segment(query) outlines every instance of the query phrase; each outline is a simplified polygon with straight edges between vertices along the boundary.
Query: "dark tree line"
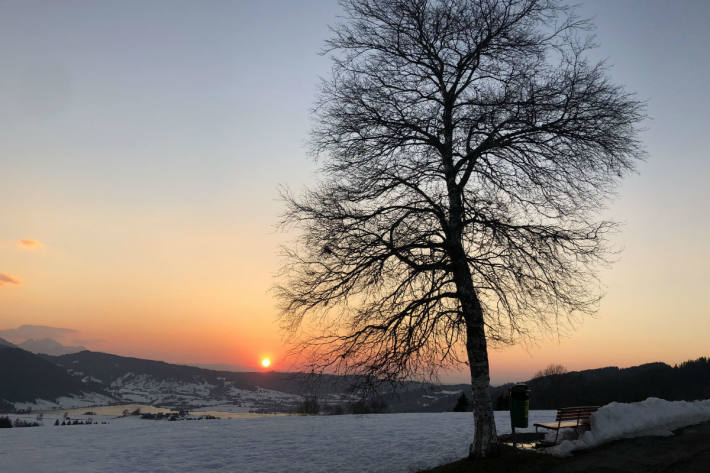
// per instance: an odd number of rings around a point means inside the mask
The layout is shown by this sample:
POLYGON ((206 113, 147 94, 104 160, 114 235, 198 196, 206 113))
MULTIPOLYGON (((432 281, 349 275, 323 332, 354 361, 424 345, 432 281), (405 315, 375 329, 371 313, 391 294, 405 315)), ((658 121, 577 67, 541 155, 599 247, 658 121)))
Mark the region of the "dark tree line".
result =
POLYGON ((668 400, 687 400, 710 399, 710 359, 703 357, 693 361, 687 361, 675 366, 670 366, 664 363, 652 363, 624 369, 613 367, 551 375, 533 379, 528 382, 531 389, 530 408, 535 409, 556 409, 562 407, 585 405, 602 405, 612 402, 637 402, 652 396, 668 400))

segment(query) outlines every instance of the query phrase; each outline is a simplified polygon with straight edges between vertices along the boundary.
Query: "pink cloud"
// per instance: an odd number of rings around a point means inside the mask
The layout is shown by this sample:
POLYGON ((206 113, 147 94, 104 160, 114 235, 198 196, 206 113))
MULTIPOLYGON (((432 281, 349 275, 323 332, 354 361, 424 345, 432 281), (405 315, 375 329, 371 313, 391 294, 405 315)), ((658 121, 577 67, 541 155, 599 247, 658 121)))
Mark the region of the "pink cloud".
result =
POLYGON ((0 286, 11 285, 20 285, 22 284, 20 280, 16 277, 6 273, 0 273, 0 286))
POLYGON ((17 241, 16 246, 21 249, 27 249, 29 250, 40 249, 44 247, 42 243, 36 240, 32 239, 21 239, 17 241))

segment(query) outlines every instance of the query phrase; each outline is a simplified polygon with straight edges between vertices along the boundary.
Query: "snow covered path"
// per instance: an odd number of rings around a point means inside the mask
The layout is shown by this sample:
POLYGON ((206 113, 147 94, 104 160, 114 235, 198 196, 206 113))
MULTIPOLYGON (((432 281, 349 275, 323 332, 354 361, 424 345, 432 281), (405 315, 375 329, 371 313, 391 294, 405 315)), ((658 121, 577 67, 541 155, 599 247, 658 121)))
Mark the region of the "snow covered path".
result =
MULTIPOLYGON (((370 472, 407 473, 465 457, 472 438, 473 423, 471 413, 412 413, 405 414, 287 417, 167 422, 130 418, 114 419, 107 425, 52 426, 45 418, 45 427, 0 429, 0 466, 3 473, 65 473, 100 472, 104 473, 251 472, 341 472, 370 472)), ((555 411, 530 411, 530 424, 554 420, 555 411)), ((500 433, 510 432, 509 413, 496 412, 496 422, 500 433)))

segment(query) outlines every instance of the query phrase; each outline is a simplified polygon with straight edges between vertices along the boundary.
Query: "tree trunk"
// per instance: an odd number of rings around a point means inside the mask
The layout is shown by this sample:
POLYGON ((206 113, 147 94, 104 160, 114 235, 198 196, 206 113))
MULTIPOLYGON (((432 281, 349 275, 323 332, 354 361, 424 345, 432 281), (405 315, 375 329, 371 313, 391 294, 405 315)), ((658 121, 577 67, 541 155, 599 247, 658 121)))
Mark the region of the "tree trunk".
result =
POLYGON ((466 260, 463 246, 453 244, 451 250, 454 277, 463 317, 466 324, 466 346, 471 376, 473 412, 475 426, 474 441, 471 446, 469 456, 473 458, 484 458, 498 455, 499 448, 491 399, 489 365, 482 308, 474 287, 470 269, 466 260))
POLYGON ((470 447, 469 457, 474 458, 483 458, 497 455, 499 448, 490 392, 490 384, 489 365, 487 351, 487 345, 483 323, 475 325, 467 322, 467 341, 466 345, 470 368, 471 376, 474 424, 475 422, 474 441, 470 447))
POLYGON ((474 438, 469 454, 470 458, 484 458, 497 455, 499 451, 498 441, 492 407, 490 392, 490 382, 489 367, 482 308, 475 289, 465 250, 462 241, 464 214, 461 190, 457 184, 457 173, 453 164, 453 95, 444 89, 442 93, 444 104, 443 116, 444 130, 444 147, 442 158, 449 201, 449 227, 447 228, 448 250, 452 265, 452 270, 463 317, 466 324, 467 339, 466 345, 471 375, 473 412, 475 425, 474 438))

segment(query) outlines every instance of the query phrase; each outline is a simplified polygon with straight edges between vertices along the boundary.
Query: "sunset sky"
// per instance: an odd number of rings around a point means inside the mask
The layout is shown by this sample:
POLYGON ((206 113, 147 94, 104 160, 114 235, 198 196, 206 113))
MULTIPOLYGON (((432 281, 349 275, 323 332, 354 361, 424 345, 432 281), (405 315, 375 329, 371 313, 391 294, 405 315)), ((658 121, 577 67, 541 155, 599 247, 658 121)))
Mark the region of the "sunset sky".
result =
MULTIPOLYGON (((64 344, 80 344, 94 350, 182 363, 220 363, 258 370, 263 356, 271 357, 273 370, 289 370, 297 360, 285 359, 284 333, 280 331, 271 290, 279 264, 279 247, 291 238, 275 228, 281 208, 277 186, 284 184, 297 190, 314 181, 316 166, 304 150, 318 77, 329 74, 329 60, 317 54, 340 8, 335 1, 200 2, 190 1, 8 1, 0 2, 0 190, 0 330, 31 324, 74 329, 55 334, 64 344)), ((710 76, 710 1, 603 1, 583 2, 580 13, 594 18, 600 47, 595 53, 609 60, 612 78, 648 101, 649 120, 642 138, 649 157, 623 185, 605 215, 625 223, 615 243, 624 249, 615 264, 599 272, 606 295, 598 314, 563 334, 491 353, 493 383, 523 379, 550 363, 561 363, 571 370, 658 361, 673 363, 709 354, 710 312, 706 298, 710 290, 710 168, 706 140, 710 130, 708 80, 710 76)), ((466 376, 448 375, 446 381, 465 380, 466 376)))

